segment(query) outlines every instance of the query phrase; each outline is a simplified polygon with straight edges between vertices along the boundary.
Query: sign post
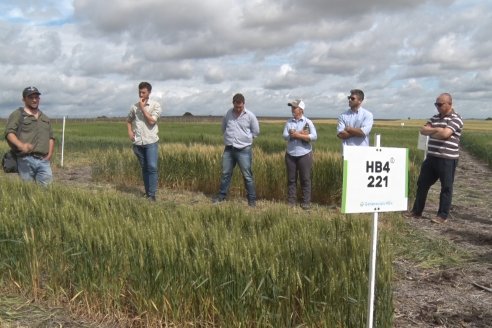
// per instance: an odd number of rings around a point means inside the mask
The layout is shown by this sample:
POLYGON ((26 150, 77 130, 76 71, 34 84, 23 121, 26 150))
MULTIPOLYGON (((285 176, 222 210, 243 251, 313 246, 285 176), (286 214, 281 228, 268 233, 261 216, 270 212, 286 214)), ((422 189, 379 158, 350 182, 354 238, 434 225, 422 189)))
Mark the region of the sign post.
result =
POLYGON ((60 164, 62 168, 64 164, 64 148, 65 126, 66 118, 64 115, 63 119, 62 130, 62 137, 61 154, 61 162, 60 164))
POLYGON ((373 328, 373 314, 375 287, 375 274, 377 250, 378 212, 403 211, 407 210, 408 198, 408 149, 402 148, 396 148, 380 147, 380 136, 376 135, 376 147, 344 146, 343 188, 342 197, 342 213, 366 213, 373 212, 369 276, 368 305, 368 311, 367 328, 373 328))

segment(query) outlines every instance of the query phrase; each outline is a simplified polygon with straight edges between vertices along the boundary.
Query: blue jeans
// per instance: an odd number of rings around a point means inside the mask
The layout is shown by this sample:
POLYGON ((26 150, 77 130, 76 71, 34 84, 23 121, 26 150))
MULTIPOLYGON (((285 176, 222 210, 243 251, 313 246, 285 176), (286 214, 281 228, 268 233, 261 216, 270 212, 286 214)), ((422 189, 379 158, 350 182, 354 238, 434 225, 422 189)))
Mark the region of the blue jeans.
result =
POLYGON ((416 198, 412 210, 413 213, 420 216, 424 210, 429 189, 438 180, 440 180, 441 186, 439 205, 437 216, 445 219, 448 218, 451 206, 455 171, 458 163, 458 159, 447 159, 429 156, 423 162, 417 184, 417 189, 416 198))
POLYGON ((158 143, 143 145, 133 145, 133 150, 141 166, 146 196, 151 198, 155 198, 158 182, 158 143))
POLYGON ((230 146, 226 146, 222 158, 222 174, 220 188, 218 197, 221 199, 225 199, 229 189, 232 177, 234 167, 238 164, 242 174, 247 194, 248 203, 255 203, 256 199, 256 193, 252 170, 252 147, 250 146, 240 149, 230 146))
POLYGON ((45 160, 41 158, 32 156, 26 156, 17 158, 18 168, 18 172, 21 179, 25 181, 34 181, 44 187, 48 186, 53 180, 52 172, 49 160, 45 160))

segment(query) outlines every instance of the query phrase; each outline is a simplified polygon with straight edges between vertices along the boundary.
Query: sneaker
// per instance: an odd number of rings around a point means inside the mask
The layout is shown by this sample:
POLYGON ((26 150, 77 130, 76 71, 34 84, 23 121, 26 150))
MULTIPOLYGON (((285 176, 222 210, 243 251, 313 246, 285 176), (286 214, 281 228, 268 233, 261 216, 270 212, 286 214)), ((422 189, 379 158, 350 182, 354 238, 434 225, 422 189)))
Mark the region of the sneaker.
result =
POLYGON ((254 201, 249 201, 248 204, 249 207, 254 208, 256 207, 256 202, 254 201))
POLYGON ((445 218, 439 217, 441 216, 436 216, 436 217, 431 219, 431 222, 439 224, 443 224, 447 222, 447 219, 445 218))
POLYGON ((155 202, 156 201, 156 197, 154 196, 148 196, 147 199, 152 202, 155 202))
POLYGON ((418 215, 411 211, 407 211, 409 212, 404 212, 403 215, 404 217, 409 218, 420 219, 423 217, 420 215, 418 215))

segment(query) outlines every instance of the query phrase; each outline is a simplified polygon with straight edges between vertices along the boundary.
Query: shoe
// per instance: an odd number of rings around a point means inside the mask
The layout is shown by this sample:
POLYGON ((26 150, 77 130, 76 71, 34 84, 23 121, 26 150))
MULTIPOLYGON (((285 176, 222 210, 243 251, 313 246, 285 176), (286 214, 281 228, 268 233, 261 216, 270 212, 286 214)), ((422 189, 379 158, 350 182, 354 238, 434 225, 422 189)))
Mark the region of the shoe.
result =
POLYGON ((441 216, 436 216, 436 217, 431 219, 431 222, 439 224, 443 224, 447 222, 447 219, 445 218, 439 217, 441 216))
POLYGON ((248 204, 249 207, 254 208, 256 207, 256 202, 254 201, 249 201, 248 204))
POLYGON ((224 201, 226 199, 221 197, 220 197, 216 197, 212 199, 212 203, 214 204, 218 204, 224 201))
POLYGON ((156 197, 154 196, 148 196, 148 198, 147 199, 152 202, 155 202, 156 201, 156 197))
POLYGON ((418 215, 413 212, 409 211, 408 212, 404 212, 403 215, 404 217, 409 218, 420 219, 423 217, 420 215, 418 215))
POLYGON ((309 204, 303 204, 305 203, 301 204, 301 207, 303 210, 307 210, 311 209, 311 205, 309 204))

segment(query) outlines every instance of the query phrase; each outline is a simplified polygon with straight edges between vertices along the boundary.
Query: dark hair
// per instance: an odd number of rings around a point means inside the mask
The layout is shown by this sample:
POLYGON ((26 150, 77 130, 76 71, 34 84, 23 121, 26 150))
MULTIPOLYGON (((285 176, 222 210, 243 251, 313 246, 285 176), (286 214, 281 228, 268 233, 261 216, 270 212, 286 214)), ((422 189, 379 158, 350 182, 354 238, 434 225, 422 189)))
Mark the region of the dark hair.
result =
POLYGON ((140 91, 142 89, 147 89, 149 93, 152 91, 152 87, 150 83, 146 82, 140 82, 138 87, 140 91))
POLYGON ((240 93, 238 93, 234 95, 233 98, 232 102, 235 103, 245 103, 245 97, 240 93))
POLYGON ((358 89, 354 89, 350 90, 350 92, 351 95, 356 95, 359 99, 361 101, 365 100, 364 99, 364 92, 362 90, 358 89))

